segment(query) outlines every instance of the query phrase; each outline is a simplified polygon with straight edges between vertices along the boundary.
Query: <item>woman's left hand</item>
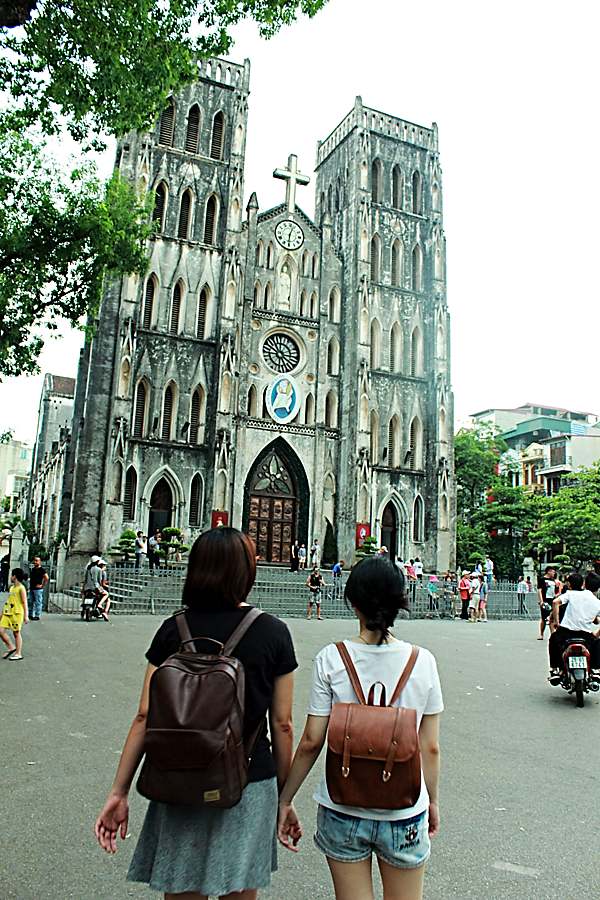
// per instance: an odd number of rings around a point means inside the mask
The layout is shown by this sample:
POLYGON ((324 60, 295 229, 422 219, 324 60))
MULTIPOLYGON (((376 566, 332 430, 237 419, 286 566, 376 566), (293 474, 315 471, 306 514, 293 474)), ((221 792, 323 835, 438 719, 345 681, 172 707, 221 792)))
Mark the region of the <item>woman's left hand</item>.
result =
POLYGON ((298 843, 303 835, 302 827, 292 803, 279 803, 278 827, 278 839, 281 845, 294 852, 298 852, 298 843))
POLYGON ((114 794, 110 793, 104 806, 96 821, 94 831, 99 844, 107 853, 114 854, 117 850, 116 834, 120 833, 121 839, 125 840, 127 833, 129 809, 127 795, 114 794))

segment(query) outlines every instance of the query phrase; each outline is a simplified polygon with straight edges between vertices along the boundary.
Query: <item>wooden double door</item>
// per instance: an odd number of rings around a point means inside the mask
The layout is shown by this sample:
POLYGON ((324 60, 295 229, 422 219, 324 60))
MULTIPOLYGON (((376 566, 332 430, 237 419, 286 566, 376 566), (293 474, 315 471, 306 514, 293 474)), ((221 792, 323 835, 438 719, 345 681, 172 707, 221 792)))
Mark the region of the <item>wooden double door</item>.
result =
POLYGON ((290 554, 291 546, 296 537, 296 523, 297 501, 295 497, 270 496, 262 494, 250 494, 249 521, 248 530, 256 545, 259 561, 283 564, 290 562, 290 554))

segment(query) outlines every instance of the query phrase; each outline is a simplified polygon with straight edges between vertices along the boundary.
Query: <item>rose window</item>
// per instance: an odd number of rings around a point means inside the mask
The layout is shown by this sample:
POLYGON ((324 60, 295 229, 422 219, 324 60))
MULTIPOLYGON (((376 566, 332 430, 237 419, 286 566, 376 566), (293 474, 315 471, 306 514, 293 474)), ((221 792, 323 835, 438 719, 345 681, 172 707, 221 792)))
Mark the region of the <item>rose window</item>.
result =
POLYGON ((268 336, 265 340, 263 346, 263 356, 268 366, 275 371, 279 373, 288 373, 294 370, 298 365, 300 361, 300 350, 297 344, 291 337, 284 333, 275 333, 268 336))

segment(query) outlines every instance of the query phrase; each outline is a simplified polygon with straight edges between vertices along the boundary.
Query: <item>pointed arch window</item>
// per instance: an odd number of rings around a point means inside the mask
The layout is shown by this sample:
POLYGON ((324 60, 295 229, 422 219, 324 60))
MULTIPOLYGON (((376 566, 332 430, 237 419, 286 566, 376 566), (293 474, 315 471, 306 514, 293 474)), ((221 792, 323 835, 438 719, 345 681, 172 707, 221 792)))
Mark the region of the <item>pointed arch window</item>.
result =
POLYGON ((259 309, 262 295, 262 290, 260 282, 256 281, 254 288, 254 307, 259 309))
POLYGON ((379 418, 376 411, 372 410, 370 414, 370 452, 371 462, 374 466, 378 463, 379 451, 379 418))
POLYGON ((422 335, 419 327, 418 326, 413 329, 411 339, 410 373, 412 377, 419 377, 422 375, 423 361, 423 348, 422 335))
POLYGON ((191 191, 188 188, 183 194, 181 200, 178 227, 178 238, 183 239, 188 239, 189 237, 191 217, 192 199, 191 191))
POLYGON ((308 251, 305 250, 302 257, 302 275, 307 277, 309 276, 310 258, 308 251))
POLYGON ((338 424, 338 406, 337 397, 334 391, 329 391, 326 396, 325 409, 325 426, 333 428, 337 428, 338 424))
POLYGON ((205 210, 204 233, 204 243, 211 245, 215 244, 216 238, 217 210, 217 201, 215 196, 211 195, 207 201, 205 210))
POLYGON ((270 242, 267 248, 266 262, 266 266, 269 270, 274 268, 274 247, 272 242, 270 242))
POLYGON ((113 468, 112 489, 112 498, 116 503, 121 501, 123 474, 123 466, 121 462, 117 460, 114 464, 113 468))
POLYGON ((314 254, 312 258, 312 278, 314 279, 318 277, 318 255, 314 254))
POLYGON ((440 501, 440 515, 439 526, 440 530, 447 530, 449 526, 449 512, 448 499, 446 494, 442 494, 440 501))
POLYGON ((395 373, 400 372, 401 352, 401 331, 399 323, 397 322, 393 325, 390 337, 390 372, 395 373))
POLYGON ((310 297, 310 314, 311 318, 316 319, 318 318, 318 299, 317 292, 313 291, 310 297))
POLYGON ((432 186, 432 209, 435 211, 439 211, 440 207, 440 195, 439 184, 435 180, 432 186))
POLYGON ((413 542, 420 543, 424 541, 424 503, 421 496, 417 495, 414 502, 413 511, 413 542))
POLYGON ((272 287, 270 281, 265 285, 264 294, 264 298, 263 305, 264 309, 270 309, 272 306, 272 287))
POLYGON ((370 335, 370 365, 371 369, 375 370, 380 368, 381 346, 381 329, 378 320, 374 319, 371 324, 370 335))
POLYGON ((383 167, 380 159, 376 159, 372 161, 371 172, 371 194, 372 202, 378 204, 382 202, 383 196, 383 167))
POLYGON ((148 392, 146 383, 142 380, 138 384, 136 389, 134 413, 133 432, 134 437, 141 438, 145 436, 147 423, 147 406, 148 392))
POLYGON ((191 444, 196 445, 202 443, 203 436, 202 431, 202 426, 204 425, 205 405, 205 393, 203 387, 197 387, 192 396, 190 410, 190 419, 189 440, 191 444))
POLYGON ((397 416, 393 415, 389 422, 388 429, 388 465, 393 468, 397 468, 399 465, 399 453, 400 449, 399 432, 399 422, 397 416))
POLYGON ((152 216, 152 220, 155 225, 158 232, 164 231, 165 215, 167 204, 167 190, 165 182, 160 182, 156 188, 155 192, 154 205, 152 216))
POLYGON ((410 461, 410 469, 421 470, 423 467, 422 453, 423 453, 422 426, 419 418, 416 415, 411 422, 410 429, 409 445, 410 461))
POLYGON ((300 304, 300 315, 304 317, 308 317, 310 313, 309 301, 307 291, 303 290, 301 293, 300 304))
POLYGON ((185 150, 190 153, 197 154, 199 149, 200 117, 199 105, 195 104, 190 109, 188 115, 186 137, 185 150))
POLYGON ((206 337, 207 323, 208 295, 208 291, 206 287, 203 287, 200 293, 198 302, 197 321, 196 334, 199 339, 203 339, 206 337))
POLYGON ((261 239, 256 246, 256 251, 255 262, 257 266, 263 266, 264 262, 264 245, 261 239))
POLYGON ((402 200, 403 186, 403 180, 402 171, 399 165, 394 165, 392 173, 392 206, 397 209, 402 209, 403 204, 402 200))
POLYGON ((190 502, 189 525, 193 527, 198 527, 201 522, 202 492, 202 480, 201 475, 197 473, 194 476, 191 483, 190 494, 190 502))
POLYGON ((224 136, 224 130, 225 122, 223 113, 220 111, 216 113, 213 119, 210 150, 210 155, 212 159, 220 160, 223 158, 224 136))
POLYGON ((142 326, 147 329, 151 328, 153 321, 155 290, 156 285, 154 276, 150 276, 147 281, 144 298, 142 321, 142 326))
POLYGON ((423 208, 422 205, 422 179, 419 170, 414 170, 412 177, 412 210, 414 214, 422 215, 423 208))
POLYGON ((181 282, 178 282, 175 286, 172 297, 171 306, 169 328, 169 333, 176 336, 179 332, 179 326, 181 309, 182 295, 182 291, 181 282))
POLYGON ((313 393, 309 392, 306 397, 305 403, 304 420, 304 424, 311 426, 314 425, 315 417, 315 403, 313 393))
POLYGON ((251 385, 248 394, 248 416, 254 418, 258 417, 258 393, 255 385, 251 385))
POLYGON ((339 344, 336 338, 332 337, 328 344, 327 353, 327 374, 334 376, 339 375, 339 359, 340 351, 339 344))
POLYGON ((341 316, 341 308, 340 310, 341 301, 339 288, 335 287, 330 291, 329 298, 329 320, 333 323, 339 323, 341 316))
POLYGON ((171 97, 161 115, 159 133, 159 144, 169 147, 173 146, 174 132, 175 109, 173 100, 171 97))
POLYGON ((137 474, 134 467, 130 466, 127 470, 125 480, 123 514, 125 521, 132 521, 135 519, 137 484, 137 474))
POLYGON ((403 275, 403 247, 402 242, 397 238, 393 243, 392 247, 391 274, 392 285, 398 287, 402 287, 403 275))
POLYGON ((422 291, 423 277, 423 257, 421 248, 419 244, 416 244, 412 253, 412 290, 416 292, 422 291))
POLYGON ((175 389, 173 383, 169 383, 164 391, 163 401, 161 435, 162 441, 170 441, 172 437, 175 397, 175 389))
POLYGON ((370 262, 371 280, 374 282, 380 282, 381 262, 381 242, 379 237, 376 233, 371 240, 370 251, 370 262))

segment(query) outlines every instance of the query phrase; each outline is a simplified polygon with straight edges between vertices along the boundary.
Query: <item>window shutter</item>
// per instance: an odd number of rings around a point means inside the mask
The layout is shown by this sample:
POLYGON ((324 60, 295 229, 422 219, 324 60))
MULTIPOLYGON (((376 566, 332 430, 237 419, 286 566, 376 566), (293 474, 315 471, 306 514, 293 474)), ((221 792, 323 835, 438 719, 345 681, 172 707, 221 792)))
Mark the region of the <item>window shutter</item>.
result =
POLYGON ((197 444, 198 442, 200 419, 200 393, 198 388, 192 396, 190 420, 190 443, 197 444))
POLYGON ((208 200, 206 206, 204 233, 204 243, 209 244, 215 244, 216 208, 216 199, 213 194, 208 200))
POLYGON ((137 476, 134 468, 130 467, 127 471, 125 482, 124 501, 124 520, 133 520, 135 515, 136 496, 137 484, 137 476))
POLYGON ((153 222, 157 222, 158 230, 163 230, 163 224, 165 207, 166 193, 165 185, 161 182, 157 187, 155 193, 155 200, 152 218, 153 222))
POLYGON ((201 484, 200 477, 197 473, 192 480, 191 486, 189 524, 192 526, 199 526, 200 510, 200 502, 201 484))
POLYGON ((170 325, 169 330, 171 335, 177 335, 179 330, 179 326, 181 302, 181 287, 179 283, 175 287, 172 300, 171 309, 170 325))
POLYGON ((197 337, 201 339, 205 339, 206 329, 207 297, 206 289, 202 289, 199 299, 198 306, 197 329, 197 337))
POLYGON ((170 384, 165 391, 163 405, 163 415, 161 436, 162 440, 169 441, 171 438, 171 429, 173 405, 173 390, 170 384))
POLYGON ((199 143, 199 131, 200 115, 198 105, 194 105, 190 110, 188 116, 185 150, 194 154, 198 153, 199 143))
POLYGON ((137 387, 136 392, 134 423, 134 437, 143 437, 144 435, 146 396, 146 388, 144 382, 140 382, 137 387))
POLYGON ((395 423, 393 419, 389 422, 388 435, 388 463, 390 467, 395 467, 396 448, 395 445, 395 423))
POLYGON ((224 117, 222 112, 218 112, 213 119, 213 126, 212 130, 210 154, 211 158, 219 160, 222 159, 223 151, 224 125, 224 117))
POLYGON ((174 104, 170 100, 168 106, 163 110, 160 121, 160 126, 159 143, 164 146, 170 147, 173 143, 174 129, 174 104))
POLYGON ((154 293, 155 288, 154 279, 150 277, 146 284, 143 312, 143 316, 142 323, 143 327, 149 329, 152 324, 154 293))
POLYGON ((189 223, 190 217, 191 197, 189 191, 185 191, 182 197, 181 201, 178 231, 178 238, 185 239, 189 238, 189 223))

